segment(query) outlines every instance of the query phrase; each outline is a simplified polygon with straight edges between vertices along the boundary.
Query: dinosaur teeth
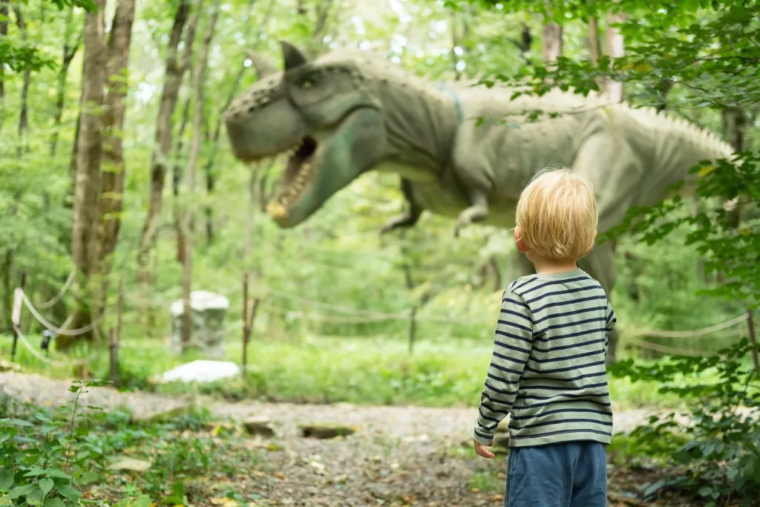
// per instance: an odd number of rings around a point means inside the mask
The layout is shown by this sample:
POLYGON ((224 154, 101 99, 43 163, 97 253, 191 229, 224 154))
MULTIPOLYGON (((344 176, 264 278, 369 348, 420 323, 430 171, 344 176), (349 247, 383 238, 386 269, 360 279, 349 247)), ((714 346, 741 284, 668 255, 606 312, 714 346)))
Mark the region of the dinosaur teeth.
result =
POLYGON ((287 208, 280 203, 268 203, 266 210, 269 215, 274 218, 282 218, 287 217, 288 213, 287 208))

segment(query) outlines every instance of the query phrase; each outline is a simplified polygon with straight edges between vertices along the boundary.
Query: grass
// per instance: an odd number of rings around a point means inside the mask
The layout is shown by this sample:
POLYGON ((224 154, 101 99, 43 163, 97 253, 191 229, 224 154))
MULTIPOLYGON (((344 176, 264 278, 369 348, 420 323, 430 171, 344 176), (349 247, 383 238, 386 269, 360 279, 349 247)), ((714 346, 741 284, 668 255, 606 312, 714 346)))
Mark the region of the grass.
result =
MULTIPOLYGON (((452 341, 443 342, 423 341, 417 343, 411 356, 406 342, 387 338, 341 338, 307 337, 301 340, 285 341, 255 340, 250 344, 248 374, 247 379, 232 379, 199 386, 200 391, 236 399, 265 399, 281 401, 323 403, 343 402, 379 405, 414 405, 438 407, 457 406, 475 406, 478 402, 491 352, 491 345, 480 342, 452 341)), ((123 389, 156 389, 161 392, 182 393, 193 387, 183 384, 151 385, 150 378, 174 367, 202 357, 193 351, 183 356, 173 355, 162 340, 126 340, 120 351, 120 374, 123 389)), ((676 396, 657 394, 657 384, 610 378, 611 395, 617 407, 623 408, 679 406, 680 401, 676 396)), ((82 372, 70 366, 51 366, 35 358, 23 347, 19 345, 18 362, 25 370, 59 378, 78 376, 82 372)), ((101 352, 89 366, 88 373, 93 378, 108 378, 108 359, 106 350, 101 348, 101 352)), ((239 342, 230 340, 225 345, 225 359, 240 363, 241 353, 239 342)), ((10 359, 10 339, 4 336, 0 341, 0 358, 10 359)), ((87 357, 95 350, 91 345, 83 344, 74 351, 73 357, 87 357)), ((63 360, 65 356, 51 352, 51 359, 63 360)))

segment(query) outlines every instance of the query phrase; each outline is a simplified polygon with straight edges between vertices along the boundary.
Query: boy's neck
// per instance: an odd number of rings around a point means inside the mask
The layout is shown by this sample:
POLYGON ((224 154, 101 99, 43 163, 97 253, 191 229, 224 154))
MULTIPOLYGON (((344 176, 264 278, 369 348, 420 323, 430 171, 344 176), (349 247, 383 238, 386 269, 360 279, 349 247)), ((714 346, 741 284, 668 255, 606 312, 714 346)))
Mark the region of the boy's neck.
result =
POLYGON ((534 265, 537 274, 552 274, 557 273, 570 272, 578 269, 577 265, 577 261, 563 261, 559 262, 542 259, 531 259, 534 265))

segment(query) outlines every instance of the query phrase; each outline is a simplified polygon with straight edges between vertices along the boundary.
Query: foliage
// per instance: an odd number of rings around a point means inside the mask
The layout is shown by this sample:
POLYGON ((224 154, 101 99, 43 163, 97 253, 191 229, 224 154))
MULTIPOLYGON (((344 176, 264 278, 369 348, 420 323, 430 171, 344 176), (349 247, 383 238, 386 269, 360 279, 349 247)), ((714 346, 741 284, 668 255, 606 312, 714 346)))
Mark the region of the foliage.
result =
MULTIPOLYGON (((706 273, 724 274, 725 281, 717 286, 704 289, 700 292, 736 300, 747 301, 755 308, 760 302, 760 273, 757 269, 760 259, 760 220, 754 217, 744 221, 737 227, 735 215, 722 202, 706 201, 697 213, 682 213, 683 209, 687 204, 679 195, 650 207, 633 208, 622 224, 610 231, 608 237, 614 238, 629 232, 642 237, 643 241, 650 245, 660 241, 674 230, 684 224, 691 227, 685 241, 685 245, 692 245, 706 260, 704 266, 706 273)), ((747 152, 736 158, 741 165, 739 170, 729 161, 723 160, 715 164, 705 163, 692 169, 692 173, 698 173, 697 194, 705 198, 718 197, 737 202, 734 206, 740 206, 748 202, 757 203, 760 199, 760 159, 756 153, 747 152)))
POLYGON ((186 503, 185 481, 206 475, 216 468, 216 474, 233 474, 236 468, 223 460, 235 459, 234 452, 226 456, 224 437, 204 433, 210 418, 207 412, 192 411, 167 421, 149 422, 133 422, 129 413, 123 411, 105 412, 89 405, 84 414, 78 399, 88 387, 103 384, 96 382, 75 382, 69 390, 75 394, 70 407, 59 409, 34 408, 6 398, 0 398, 0 505, 29 506, 62 506, 88 504, 96 505, 145 506, 159 502, 171 505, 186 503), (151 461, 153 466, 133 481, 125 481, 108 469, 109 463, 124 453, 151 461), (110 484, 106 490, 98 489, 99 484, 110 484))
POLYGON ((0 419, 0 462, 2 469, 0 476, 0 493, 6 493, 0 500, 0 505, 15 505, 20 507, 40 505, 51 507, 79 504, 81 493, 75 486, 78 482, 93 479, 89 453, 80 451, 78 445, 75 453, 74 444, 77 439, 77 411, 80 397, 92 383, 76 382, 69 389, 75 395, 69 418, 52 418, 43 411, 38 411, 30 418, 7 417, 0 419))
MULTIPOLYGON (((564 55, 550 66, 530 62, 513 75, 499 73, 485 76, 480 80, 489 87, 499 82, 522 87, 519 93, 542 95, 555 87, 586 95, 610 80, 625 83, 627 100, 635 105, 656 106, 684 116, 698 108, 721 111, 725 132, 737 153, 733 159, 701 164, 691 170, 690 179, 696 181, 697 211, 687 208, 688 201, 679 194, 658 204, 631 210, 624 223, 610 231, 602 240, 618 239, 627 233, 649 245, 656 245, 685 230, 684 245, 700 253, 705 274, 714 274, 715 285, 699 291, 703 294, 722 297, 755 308, 760 304, 760 222, 757 217, 760 188, 758 157, 744 137, 755 115, 760 92, 757 79, 760 56, 758 13, 760 1, 733 2, 697 0, 689 2, 621 0, 543 2, 472 0, 511 12, 529 9, 564 25, 571 19, 605 18, 608 12, 624 13, 624 21, 616 23, 625 41, 625 56, 613 59, 603 55, 596 62, 587 54, 564 55)), ((670 362, 651 365, 636 364, 630 359, 614 366, 611 372, 629 377, 633 383, 641 381, 666 383, 659 391, 688 399, 693 425, 677 423, 674 412, 665 418, 653 417, 650 424, 637 429, 632 436, 639 451, 662 455, 673 452, 673 459, 685 467, 687 472, 651 485, 648 496, 665 486, 677 486, 697 493, 712 506, 719 499, 742 497, 742 505, 748 505, 760 495, 760 423, 755 416, 760 400, 754 370, 740 365, 750 349, 746 340, 711 357, 679 357, 670 362), (678 375, 689 377, 691 386, 673 385, 678 375), (707 381, 703 374, 714 370, 720 381, 707 381)))
POLYGON ((637 452, 658 456, 671 456, 672 461, 686 468, 685 472, 661 480, 648 486, 644 495, 653 497, 661 488, 676 487, 695 493, 712 507, 719 499, 740 498, 742 506, 749 506, 760 494, 760 426, 758 419, 760 412, 760 380, 756 369, 742 365, 742 360, 750 351, 749 341, 745 338, 740 343, 720 351, 718 355, 706 357, 674 357, 672 361, 651 365, 641 365, 629 359, 610 366, 610 374, 615 377, 628 377, 634 382, 643 381, 660 383, 659 393, 670 394, 689 400, 689 413, 672 412, 651 417, 648 424, 637 428, 630 435, 637 452), (709 374, 714 380, 706 380, 709 374))

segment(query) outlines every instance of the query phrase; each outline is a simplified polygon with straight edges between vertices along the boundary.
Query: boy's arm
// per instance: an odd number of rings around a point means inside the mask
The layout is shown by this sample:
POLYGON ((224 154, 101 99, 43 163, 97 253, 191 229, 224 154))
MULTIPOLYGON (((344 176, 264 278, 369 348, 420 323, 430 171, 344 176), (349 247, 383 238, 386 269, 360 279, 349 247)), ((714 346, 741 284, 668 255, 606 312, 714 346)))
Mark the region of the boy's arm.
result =
POLYGON ((508 289, 503 295, 500 315, 495 333, 494 350, 481 400, 477 422, 474 432, 474 438, 476 442, 487 445, 492 441, 497 426, 510 411, 518 393, 520 379, 532 349, 533 323, 530 309, 521 297, 508 289))
POLYGON ((606 359, 609 342, 609 334, 614 330, 617 320, 616 316, 608 300, 607 305, 607 318, 605 326, 605 341, 604 345, 605 353, 605 357, 606 359))

